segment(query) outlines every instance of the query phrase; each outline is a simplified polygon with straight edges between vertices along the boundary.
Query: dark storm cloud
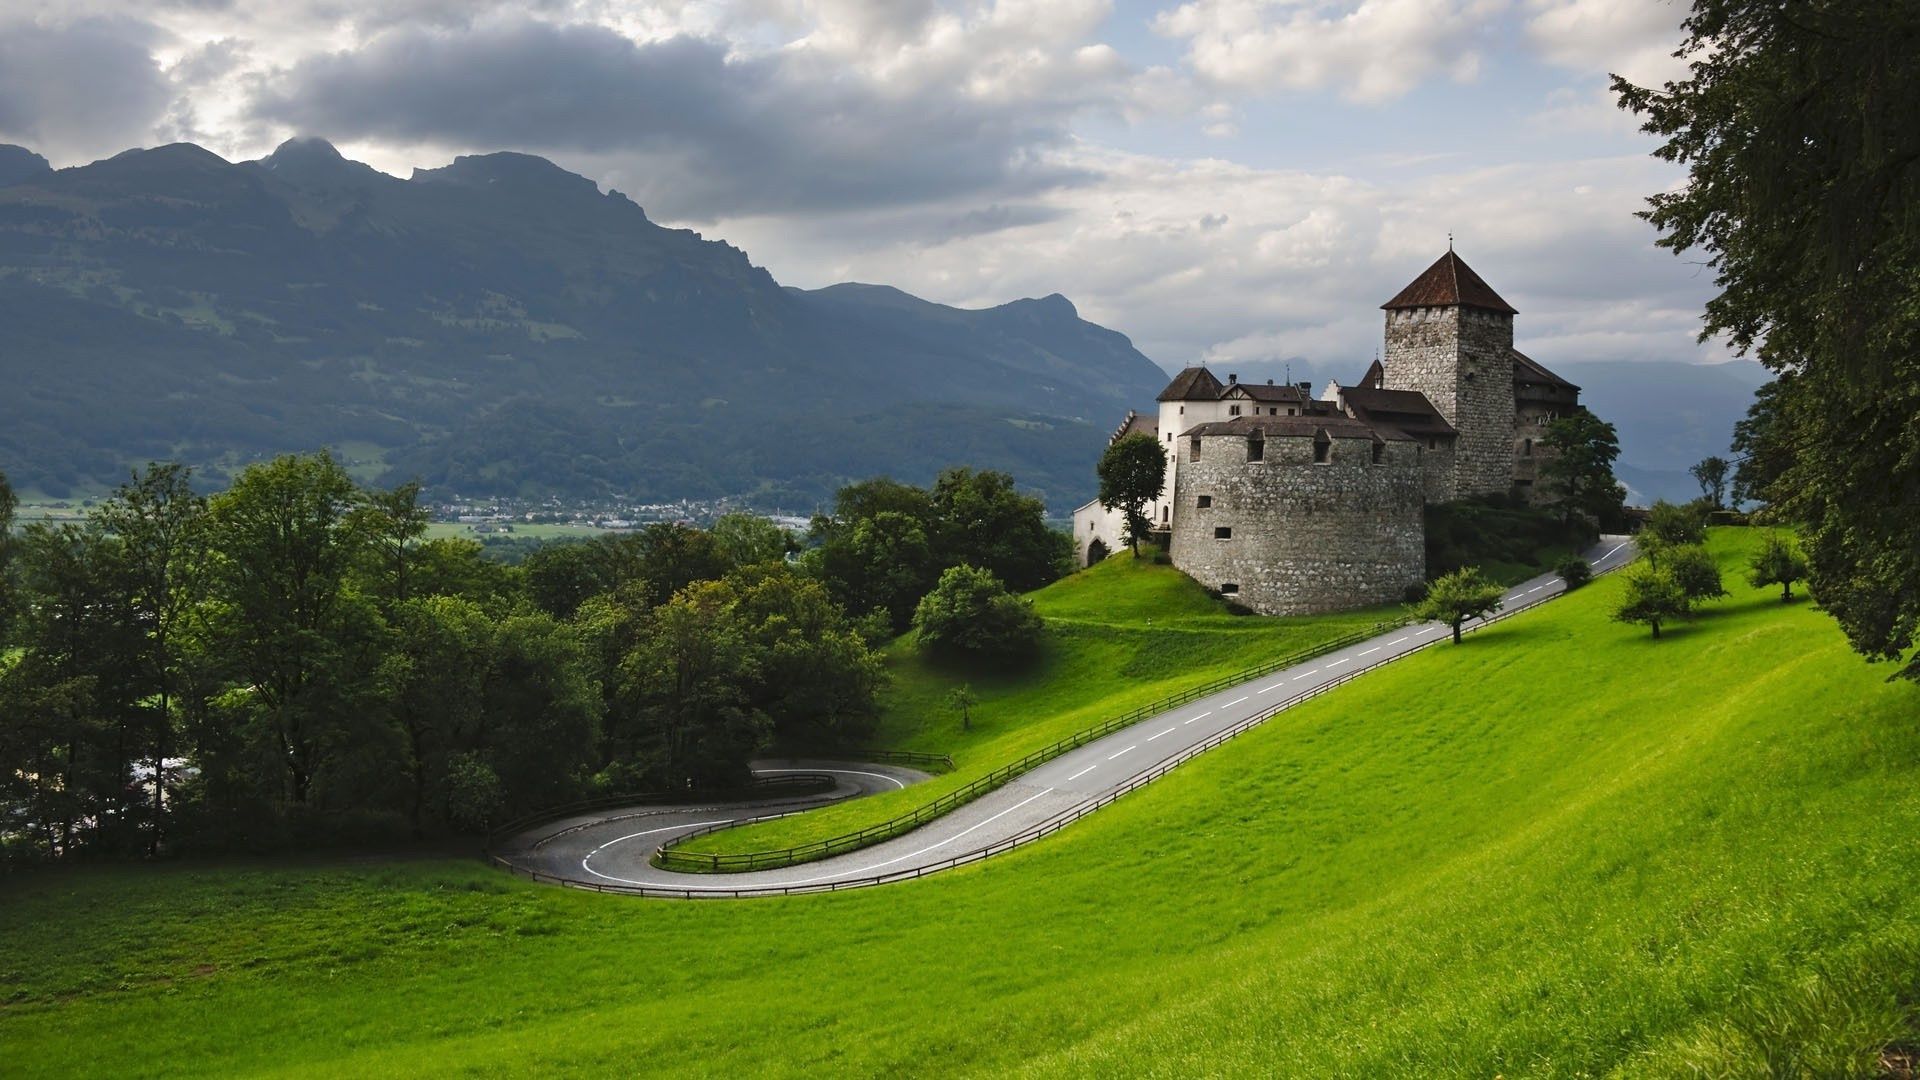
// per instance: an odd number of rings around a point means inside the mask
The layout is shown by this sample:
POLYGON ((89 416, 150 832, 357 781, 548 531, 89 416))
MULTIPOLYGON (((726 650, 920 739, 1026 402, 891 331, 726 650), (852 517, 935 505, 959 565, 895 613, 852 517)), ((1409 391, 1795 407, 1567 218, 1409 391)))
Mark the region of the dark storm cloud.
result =
POLYGON ((110 153, 144 141, 168 106, 172 91, 149 51, 159 34, 147 23, 125 18, 89 18, 58 25, 42 25, 31 20, 0 20, 0 140, 26 143, 58 160, 77 155, 110 153))
POLYGON ((387 32, 359 50, 307 58, 265 86, 252 103, 255 116, 331 137, 581 153, 626 159, 621 185, 670 217, 701 219, 726 214, 883 205, 976 193, 1017 194, 1080 179, 1036 159, 1036 152, 1065 139, 1065 118, 1028 105, 978 105, 944 85, 901 94, 887 93, 851 72, 827 70, 797 52, 730 61, 719 43, 687 37, 640 45, 606 28, 517 21, 444 32, 408 27, 387 32))

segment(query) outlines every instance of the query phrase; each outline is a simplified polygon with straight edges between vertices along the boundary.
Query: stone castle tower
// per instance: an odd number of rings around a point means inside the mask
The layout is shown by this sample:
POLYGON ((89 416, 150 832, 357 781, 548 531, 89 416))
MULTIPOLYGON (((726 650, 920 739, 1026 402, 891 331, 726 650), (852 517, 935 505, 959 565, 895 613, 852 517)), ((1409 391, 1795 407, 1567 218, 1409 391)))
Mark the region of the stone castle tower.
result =
POLYGON ((1381 386, 1386 389, 1419 391, 1458 432, 1454 458, 1454 479, 1449 497, 1507 493, 1514 484, 1514 428, 1515 421, 1513 324, 1514 310, 1448 247, 1449 251, 1385 305, 1385 349, 1381 365, 1381 386))

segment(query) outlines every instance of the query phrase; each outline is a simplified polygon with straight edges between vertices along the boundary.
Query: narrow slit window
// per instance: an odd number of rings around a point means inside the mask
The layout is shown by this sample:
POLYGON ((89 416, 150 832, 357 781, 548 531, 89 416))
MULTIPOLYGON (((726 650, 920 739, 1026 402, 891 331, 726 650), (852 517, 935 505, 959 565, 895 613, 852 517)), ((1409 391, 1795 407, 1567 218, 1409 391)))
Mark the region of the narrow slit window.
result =
POLYGON ((1201 439, 1196 436, 1189 439, 1189 461, 1196 462, 1200 460, 1201 454, 1201 439))
POLYGON ((1314 441, 1314 464, 1324 464, 1330 462, 1330 439, 1323 434, 1314 441))
POLYGON ((1247 446, 1247 461, 1252 462, 1260 462, 1264 460, 1264 439, 1257 436, 1249 439, 1247 446))
POLYGON ((1372 446, 1372 464, 1377 465, 1384 464, 1385 458, 1385 446, 1383 442, 1375 442, 1372 446))

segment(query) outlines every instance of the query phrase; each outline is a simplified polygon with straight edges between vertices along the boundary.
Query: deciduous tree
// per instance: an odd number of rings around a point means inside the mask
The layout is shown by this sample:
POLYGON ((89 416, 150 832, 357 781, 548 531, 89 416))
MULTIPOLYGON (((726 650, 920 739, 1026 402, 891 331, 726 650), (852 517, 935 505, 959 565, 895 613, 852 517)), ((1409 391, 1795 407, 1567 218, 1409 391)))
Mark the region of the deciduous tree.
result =
POLYGON ((978 656, 1014 657, 1028 653, 1037 645, 1043 624, 1041 618, 1025 601, 1007 592, 1001 582, 987 571, 967 566, 946 569, 935 588, 921 600, 914 615, 914 626, 919 639, 931 648, 978 656))
POLYGON ((1567 522, 1583 516, 1605 529, 1619 518, 1625 495, 1611 468, 1620 453, 1616 429, 1584 409, 1550 422, 1539 444, 1549 452, 1538 469, 1548 491, 1557 499, 1567 522))
POLYGON ((1648 625, 1655 640, 1660 638, 1662 624, 1684 617, 1691 612, 1691 604, 1686 593, 1666 568, 1647 563, 1639 563, 1625 571, 1624 592, 1613 613, 1615 621, 1648 625))
POLYGON ((1782 602, 1791 601, 1793 584, 1804 579, 1810 570, 1807 561, 1794 542, 1770 531, 1759 550, 1750 559, 1748 580, 1755 588, 1762 588, 1776 584, 1782 587, 1782 602))
MULTIPOLYGON (((1920 607, 1920 456, 1913 453, 1920 417, 1920 109, 1920 72, 1911 44, 1920 34, 1920 5, 1862 0, 1785 4, 1763 0, 1696 0, 1685 22, 1689 75, 1659 88, 1613 81, 1619 101, 1664 141, 1654 154, 1688 168, 1686 184, 1650 197, 1646 216, 1661 232, 1660 245, 1711 265, 1719 291, 1707 304, 1701 336, 1718 335, 1780 374, 1763 439, 1769 455, 1756 466, 1777 518, 1798 523, 1810 564, 1809 583, 1861 654, 1897 660, 1913 649, 1920 607), (1777 472, 1772 451, 1790 455, 1790 465, 1777 472)), ((1920 679, 1920 655, 1914 655, 1901 672, 1920 679)))
POLYGON ((1133 554, 1138 555, 1138 542, 1146 536, 1152 525, 1143 512, 1146 505, 1161 496, 1164 488, 1166 464, 1165 451, 1156 439, 1143 433, 1135 433, 1114 441, 1103 454, 1098 466, 1099 500, 1105 509, 1122 511, 1125 523, 1126 538, 1133 554))
POLYGON ((1503 605, 1501 586, 1485 578, 1477 567, 1466 567, 1440 577, 1431 583, 1424 599, 1411 608, 1415 617, 1424 620, 1437 621, 1449 624, 1454 644, 1462 643, 1462 623, 1471 618, 1481 618, 1499 611, 1503 605))
POLYGON ((1688 470, 1702 490, 1703 497, 1709 500, 1713 509, 1723 509, 1726 504, 1725 498, 1730 466, 1726 459, 1715 455, 1703 459, 1688 470))

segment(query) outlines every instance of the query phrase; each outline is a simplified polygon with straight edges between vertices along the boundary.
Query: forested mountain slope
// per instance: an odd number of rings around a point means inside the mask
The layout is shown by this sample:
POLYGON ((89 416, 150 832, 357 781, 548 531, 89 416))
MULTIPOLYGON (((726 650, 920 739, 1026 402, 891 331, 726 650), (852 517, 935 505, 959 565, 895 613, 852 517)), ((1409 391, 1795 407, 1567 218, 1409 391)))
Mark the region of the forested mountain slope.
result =
POLYGON ((346 159, 321 140, 296 140, 257 162, 230 163, 194 145, 175 144, 59 171, 19 147, 0 147, 0 383, 0 465, 24 488, 52 493, 121 479, 129 462, 178 457, 220 473, 263 454, 330 444, 374 471, 467 493, 621 493, 644 499, 759 493, 765 500, 810 503, 845 479, 885 471, 916 481, 951 463, 1014 468, 1059 510, 1091 493, 1091 463, 1116 416, 1156 393, 1164 376, 1121 335, 1086 322, 1058 295, 972 312, 929 303, 885 287, 846 285, 813 292, 783 288, 735 247, 651 222, 639 206, 541 158, 509 153, 474 156, 400 180, 346 159))

